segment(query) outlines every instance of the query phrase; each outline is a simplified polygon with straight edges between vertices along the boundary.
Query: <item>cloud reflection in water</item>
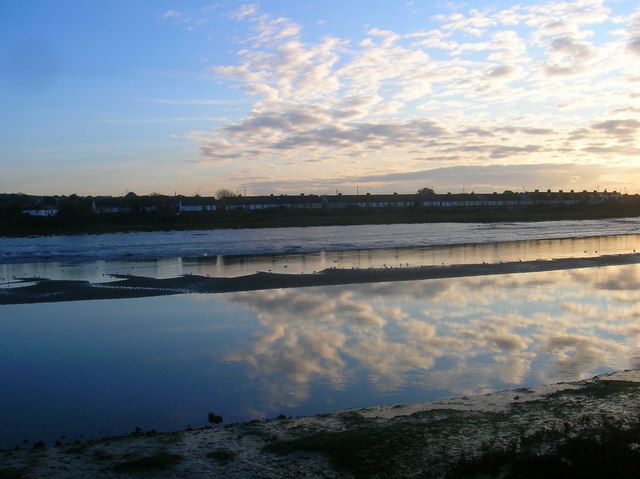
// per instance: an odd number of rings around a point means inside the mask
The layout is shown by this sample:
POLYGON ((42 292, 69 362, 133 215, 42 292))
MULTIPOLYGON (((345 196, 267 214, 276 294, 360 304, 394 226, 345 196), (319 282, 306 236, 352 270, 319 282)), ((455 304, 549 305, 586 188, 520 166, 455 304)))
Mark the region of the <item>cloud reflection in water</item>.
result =
POLYGON ((224 361, 248 364, 251 377, 264 389, 268 410, 296 406, 308 400, 316 383, 322 383, 335 390, 348 389, 353 383, 364 382, 381 395, 401 389, 440 391, 440 396, 484 393, 490 390, 580 378, 611 369, 623 369, 637 364, 640 329, 635 323, 640 314, 640 298, 635 291, 640 282, 640 266, 627 266, 583 270, 423 281, 249 292, 228 295, 229 300, 252 310, 260 325, 253 336, 236 351, 225 356, 224 361))

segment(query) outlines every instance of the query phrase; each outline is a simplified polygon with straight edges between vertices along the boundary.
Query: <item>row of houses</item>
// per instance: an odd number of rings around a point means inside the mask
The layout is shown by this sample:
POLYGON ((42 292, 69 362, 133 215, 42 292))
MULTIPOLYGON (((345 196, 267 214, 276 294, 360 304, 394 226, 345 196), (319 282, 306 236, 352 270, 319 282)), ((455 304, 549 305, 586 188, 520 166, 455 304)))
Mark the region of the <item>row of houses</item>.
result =
MULTIPOLYGON (((384 208, 401 208, 414 207, 437 208, 461 208, 506 207, 511 208, 541 205, 550 206, 569 206, 579 204, 597 204, 608 201, 625 202, 637 197, 616 192, 575 192, 551 191, 541 192, 537 190, 533 192, 510 192, 487 194, 440 194, 422 195, 418 194, 346 195, 298 195, 239 196, 219 199, 208 197, 163 196, 162 195, 126 197, 101 197, 84 199, 93 213, 101 215, 106 214, 146 213, 163 212, 179 214, 184 213, 200 213, 235 210, 304 209, 384 208)), ((59 211, 58 205, 35 203, 22 212, 31 216, 56 216, 59 211)))

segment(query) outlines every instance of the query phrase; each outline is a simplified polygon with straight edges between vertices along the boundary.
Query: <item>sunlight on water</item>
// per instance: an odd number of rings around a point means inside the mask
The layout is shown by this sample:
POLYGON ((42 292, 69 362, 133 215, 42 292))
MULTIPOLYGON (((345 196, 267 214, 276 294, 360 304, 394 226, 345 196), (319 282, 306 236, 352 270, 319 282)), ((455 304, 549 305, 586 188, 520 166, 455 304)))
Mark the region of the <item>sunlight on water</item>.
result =
POLYGON ((249 229, 223 229, 211 230, 94 234, 67 236, 49 236, 22 238, 0 238, 0 263, 57 262, 81 262, 176 258, 202 258, 219 256, 340 251, 480 244, 526 240, 577 238, 611 235, 637 234, 640 230, 640 218, 620 218, 614 219, 517 223, 434 223, 385 225, 366 225, 249 229))
POLYGON ((314 273, 331 267, 346 268, 360 268, 407 267, 412 266, 491 263, 543 259, 574 258, 616 254, 625 254, 640 251, 640 234, 582 238, 550 239, 442 246, 421 246, 406 248, 356 250, 229 256, 219 256, 192 258, 167 258, 143 260, 111 261, 102 260, 77 262, 35 262, 12 264, 0 264, 0 288, 6 285, 14 278, 28 278, 37 277, 66 280, 86 280, 94 282, 114 281, 111 274, 129 274, 159 278, 168 278, 188 274, 217 277, 226 277, 252 274, 258 271, 285 273, 314 273))

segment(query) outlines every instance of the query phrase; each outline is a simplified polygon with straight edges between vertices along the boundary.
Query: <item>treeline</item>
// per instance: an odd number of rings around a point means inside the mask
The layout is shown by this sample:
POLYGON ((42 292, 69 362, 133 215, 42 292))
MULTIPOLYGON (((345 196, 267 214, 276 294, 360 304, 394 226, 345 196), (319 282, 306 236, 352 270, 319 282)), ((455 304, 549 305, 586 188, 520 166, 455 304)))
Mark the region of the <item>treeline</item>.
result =
POLYGON ((181 212, 180 207, 189 204, 209 204, 203 199, 158 195, 105 198, 82 197, 77 195, 40 197, 18 194, 0 194, 0 235, 60 234, 185 229, 303 226, 437 222, 483 222, 610 218, 640 216, 640 198, 636 195, 627 195, 600 193, 578 194, 565 193, 561 195, 548 192, 528 195, 506 192, 501 194, 479 195, 388 195, 349 197, 340 195, 309 198, 279 196, 275 197, 238 197, 217 202, 217 210, 181 212), (100 213, 96 205, 125 205, 111 213, 100 213), (281 206, 261 209, 251 209, 251 205, 272 203, 277 199, 281 206), (383 207, 374 207, 383 199, 389 200, 383 207), (307 207, 290 207, 295 204, 303 204, 307 207), (46 211, 56 211, 49 215, 46 211))

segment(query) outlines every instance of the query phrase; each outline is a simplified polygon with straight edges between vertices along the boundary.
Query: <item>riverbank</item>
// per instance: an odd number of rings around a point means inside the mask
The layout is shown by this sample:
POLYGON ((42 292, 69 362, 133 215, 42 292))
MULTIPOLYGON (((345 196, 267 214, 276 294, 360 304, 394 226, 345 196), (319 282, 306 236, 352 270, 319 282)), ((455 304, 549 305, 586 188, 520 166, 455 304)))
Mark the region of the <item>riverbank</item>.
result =
POLYGON ((13 237, 131 232, 176 231, 219 229, 260 228, 403 224, 460 222, 465 223, 522 222, 632 218, 640 216, 640 209, 632 205, 627 206, 603 204, 570 206, 513 208, 392 208, 380 210, 347 208, 339 210, 289 210, 283 209, 260 211, 232 211, 224 213, 198 213, 177 215, 161 214, 135 215, 131 214, 97 215, 79 219, 59 217, 42 218, 22 217, 0 223, 0 237, 13 237))
POLYGON ((40 278, 21 278, 26 285, 0 289, 0 305, 105 299, 115 299, 160 296, 194 293, 207 294, 286 288, 292 288, 385 282, 405 281, 551 271, 625 265, 640 263, 640 253, 605 255, 592 257, 492 263, 433 266, 358 269, 346 269, 332 268, 309 274, 286 274, 263 272, 238 277, 211 277, 192 275, 163 279, 126 275, 116 275, 119 280, 101 283, 92 283, 87 281, 51 280, 40 278))
POLYGON ((17 450, 0 452, 0 478, 133 477, 264 477, 561 477, 626 477, 640 465, 638 414, 640 410, 640 371, 634 370, 601 375, 592 379, 419 404, 378 406, 299 418, 281 417, 203 429, 166 433, 136 431, 126 436, 91 440, 83 443, 61 444, 51 447, 39 444, 17 450))

